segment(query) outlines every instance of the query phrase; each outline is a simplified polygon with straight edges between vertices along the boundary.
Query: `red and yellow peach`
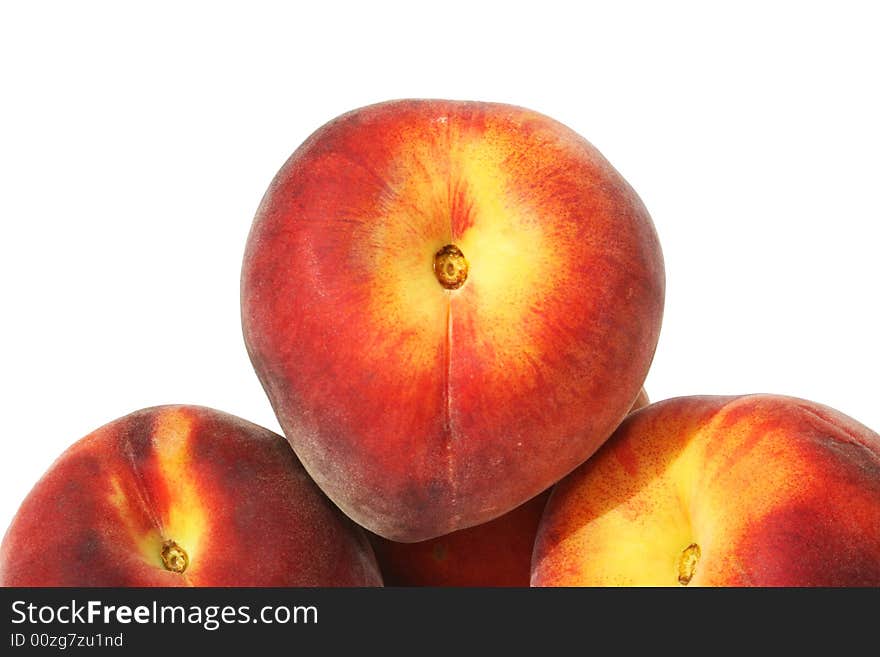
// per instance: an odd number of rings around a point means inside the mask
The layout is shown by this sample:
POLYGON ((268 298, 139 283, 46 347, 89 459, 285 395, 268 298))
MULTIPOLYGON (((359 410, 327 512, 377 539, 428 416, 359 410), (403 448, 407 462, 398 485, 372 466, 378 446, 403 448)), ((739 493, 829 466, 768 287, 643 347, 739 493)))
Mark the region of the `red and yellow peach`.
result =
POLYGON ((630 416, 596 455, 556 486, 540 523, 533 559, 532 584, 537 586, 572 585, 880 586, 880 436, 842 413, 821 405, 790 397, 756 395, 740 397, 686 397, 659 402, 630 416))
POLYGON ((390 102, 355 110, 323 126, 295 152, 273 180, 257 212, 244 257, 241 294, 244 337, 252 361, 288 439, 314 480, 350 517, 379 535, 398 541, 421 541, 492 520, 539 494, 590 456, 616 428, 639 393, 657 344, 664 298, 664 272, 660 247, 652 221, 635 192, 594 147, 570 129, 533 111, 501 104, 428 100, 390 102))
POLYGON ((337 509, 311 481, 282 436, 230 415, 202 407, 170 406, 142 410, 112 422, 75 443, 53 465, 25 499, 0 545, 0 586, 381 586, 381 578, 366 535, 337 509))

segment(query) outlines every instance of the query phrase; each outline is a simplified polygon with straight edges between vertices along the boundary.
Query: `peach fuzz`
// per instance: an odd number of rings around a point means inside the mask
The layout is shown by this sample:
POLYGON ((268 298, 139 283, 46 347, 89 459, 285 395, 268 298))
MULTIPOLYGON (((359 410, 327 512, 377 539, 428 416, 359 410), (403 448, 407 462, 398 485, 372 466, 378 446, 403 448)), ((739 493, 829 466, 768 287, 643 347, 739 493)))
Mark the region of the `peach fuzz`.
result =
POLYGON ((56 461, 25 499, 0 545, 0 586, 381 586, 381 578, 366 536, 321 493, 300 465, 286 441, 270 431, 230 415, 202 407, 170 406, 141 410, 110 423, 75 443, 56 461))
POLYGON ((309 137, 278 172, 257 211, 244 255, 241 291, 243 333, 249 354, 286 436, 314 480, 346 514, 373 532, 398 542, 420 541, 490 521, 533 498, 588 458, 616 428, 639 393, 657 344, 664 300, 664 272, 660 245, 649 214, 631 187, 592 145, 564 125, 530 110, 501 104, 434 100, 405 100, 357 109, 330 122, 309 137))
POLYGON ((799 399, 768 394, 737 397, 685 397, 660 402, 631 415, 597 454, 556 486, 541 521, 534 551, 531 583, 536 586, 626 585, 661 586, 880 586, 880 435, 832 408, 799 399))

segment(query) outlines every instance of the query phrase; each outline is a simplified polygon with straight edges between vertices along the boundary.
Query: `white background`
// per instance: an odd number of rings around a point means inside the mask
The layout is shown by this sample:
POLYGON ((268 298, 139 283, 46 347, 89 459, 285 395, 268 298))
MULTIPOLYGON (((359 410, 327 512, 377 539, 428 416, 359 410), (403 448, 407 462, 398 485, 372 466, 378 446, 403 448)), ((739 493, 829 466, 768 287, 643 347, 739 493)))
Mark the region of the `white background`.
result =
POLYGON ((634 186, 654 216, 668 267, 664 328, 647 387, 653 399, 690 394, 777 392, 819 400, 879 429, 880 313, 877 256, 880 245, 880 120, 878 21, 866 3, 730 3, 728 10, 706 8, 707 3, 603 3, 604 9, 544 0, 539 3, 322 3, 319 9, 248 2, 234 9, 224 3, 8 2, 0 10, 0 418, 0 532, 37 479, 67 445, 110 420, 147 405, 182 402, 216 407, 279 430, 247 357, 240 332, 238 293, 240 261, 253 214, 276 169, 310 132, 340 113, 365 104, 398 97, 437 97, 502 101, 523 105, 558 118, 591 140, 634 186))

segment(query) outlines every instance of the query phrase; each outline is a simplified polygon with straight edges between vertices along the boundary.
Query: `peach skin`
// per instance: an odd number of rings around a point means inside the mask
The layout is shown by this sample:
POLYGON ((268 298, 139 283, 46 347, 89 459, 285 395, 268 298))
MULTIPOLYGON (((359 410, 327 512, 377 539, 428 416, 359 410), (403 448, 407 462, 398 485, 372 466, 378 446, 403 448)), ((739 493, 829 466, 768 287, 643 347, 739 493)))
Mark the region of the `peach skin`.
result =
POLYGON ((658 341, 664 297, 664 270, 659 242, 649 214, 632 188, 592 145, 564 125, 527 109, 494 103, 405 99, 358 109, 335 119, 310 136, 277 173, 259 207, 245 249, 241 286, 243 334, 250 358, 288 439, 316 483, 354 520, 385 538, 407 542, 424 540, 492 520, 539 494, 590 456, 616 428, 640 391, 658 341))
POLYGON ((332 505, 308 477, 284 439, 266 429, 218 411, 194 406, 169 406, 144 409, 110 423, 75 443, 50 468, 23 502, 0 546, 0 586, 381 586, 381 577, 365 534, 332 505))
POLYGON ((767 394, 736 397, 685 397, 659 402, 630 416, 597 454, 556 486, 541 521, 535 545, 531 581, 534 586, 636 585, 643 586, 880 586, 880 436, 836 410, 801 399, 767 394))

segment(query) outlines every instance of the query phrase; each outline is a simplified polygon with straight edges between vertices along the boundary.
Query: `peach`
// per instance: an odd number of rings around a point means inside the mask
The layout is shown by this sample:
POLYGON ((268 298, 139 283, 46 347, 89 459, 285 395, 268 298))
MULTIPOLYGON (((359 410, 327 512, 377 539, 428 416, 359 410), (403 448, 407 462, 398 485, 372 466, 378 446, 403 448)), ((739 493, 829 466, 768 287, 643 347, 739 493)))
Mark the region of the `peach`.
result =
POLYGON ((754 395, 738 397, 685 397, 660 402, 631 415, 597 454, 556 486, 541 521, 535 545, 531 581, 534 586, 618 585, 763 586, 880 586, 880 436, 840 412, 812 402, 782 396, 754 395))
MULTIPOLYGON (((476 586, 493 587, 529 585, 531 558, 538 524, 552 489, 548 489, 519 507, 489 522, 417 543, 403 543, 391 541, 374 534, 369 534, 385 584, 395 586, 476 586)), ((631 410, 635 410, 650 403, 643 388, 631 410)))
POLYGON ((244 255, 241 292, 243 332, 249 355, 286 435, 309 473, 346 514, 377 534, 396 541, 420 541, 490 521, 534 497, 588 458, 617 427, 638 394, 656 348, 664 299, 664 269, 659 242, 649 214, 631 187, 594 147, 570 129, 549 118, 523 108, 480 102, 412 100, 389 102, 352 111, 321 127, 295 152, 274 178, 257 212, 244 255))
POLYGON ((218 411, 193 406, 168 406, 141 410, 102 427, 74 444, 56 461, 25 499, 0 545, 0 586, 361 586, 382 585, 375 559, 364 533, 332 505, 309 478, 284 439, 266 429, 218 411))

